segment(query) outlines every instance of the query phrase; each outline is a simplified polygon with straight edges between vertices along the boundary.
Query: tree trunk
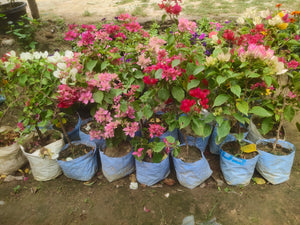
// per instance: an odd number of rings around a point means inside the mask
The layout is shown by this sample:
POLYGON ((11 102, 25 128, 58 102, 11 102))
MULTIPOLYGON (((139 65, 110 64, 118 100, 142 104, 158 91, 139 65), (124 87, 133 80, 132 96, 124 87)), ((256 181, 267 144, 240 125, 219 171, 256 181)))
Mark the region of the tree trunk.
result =
POLYGON ((37 8, 36 0, 27 0, 31 13, 32 17, 35 19, 36 19, 40 18, 39 13, 38 6, 37 8))

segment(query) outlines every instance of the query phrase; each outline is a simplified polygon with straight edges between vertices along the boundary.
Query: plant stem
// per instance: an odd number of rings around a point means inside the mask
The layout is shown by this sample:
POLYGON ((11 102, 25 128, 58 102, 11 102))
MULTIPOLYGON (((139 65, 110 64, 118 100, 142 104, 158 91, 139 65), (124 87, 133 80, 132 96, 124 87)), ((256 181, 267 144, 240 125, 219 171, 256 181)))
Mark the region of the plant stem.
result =
POLYGON ((276 132, 277 133, 275 143, 274 141, 272 151, 275 151, 278 141, 280 137, 280 132, 283 125, 283 110, 286 104, 286 96, 284 96, 283 100, 282 111, 280 113, 280 122, 278 128, 276 132))
POLYGON ((71 142, 67 133, 63 124, 62 119, 60 115, 58 115, 58 119, 60 123, 63 133, 67 141, 70 146, 73 146, 73 144, 71 144, 71 142))
POLYGON ((189 147, 187 139, 187 136, 184 134, 183 133, 184 140, 186 144, 187 157, 189 154, 189 147))
POLYGON ((38 126, 38 123, 37 125, 36 123, 35 128, 38 134, 40 141, 43 141, 43 135, 38 126))

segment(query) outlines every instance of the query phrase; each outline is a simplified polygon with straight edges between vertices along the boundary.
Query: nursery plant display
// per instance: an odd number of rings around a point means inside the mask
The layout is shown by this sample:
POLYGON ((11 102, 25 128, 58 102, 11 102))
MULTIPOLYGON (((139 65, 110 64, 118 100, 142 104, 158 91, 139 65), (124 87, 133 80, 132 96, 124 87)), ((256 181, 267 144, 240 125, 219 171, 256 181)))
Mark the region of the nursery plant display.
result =
MULTIPOLYGON (((110 182, 135 172, 134 155, 136 159, 136 165, 147 160, 156 163, 169 162, 172 157, 176 169, 176 160, 189 163, 201 160, 206 161, 206 176, 190 188, 196 187, 212 174, 204 155, 205 151, 215 143, 217 150, 213 153, 230 152, 226 144, 231 141, 241 143, 246 136, 248 123, 253 115, 261 119, 261 131, 264 135, 275 126, 280 132, 285 118, 290 123, 299 107, 299 15, 297 11, 288 13, 279 9, 273 13, 269 11, 259 12, 249 10, 235 22, 229 21, 223 24, 205 19, 194 21, 179 17, 181 1, 164 1, 158 5, 167 12, 172 23, 164 32, 158 31, 159 25, 155 23, 146 31, 138 22, 136 17, 126 14, 121 14, 112 21, 103 20, 97 25, 82 25, 70 24, 64 38, 73 45, 73 50, 62 53, 56 52, 50 55, 46 52, 25 52, 18 54, 12 51, 4 55, 0 65, 1 71, 4 75, 0 91, 7 97, 6 104, 12 107, 23 107, 23 112, 19 120, 19 128, 23 135, 34 132, 39 141, 43 142, 53 126, 61 129, 71 149, 75 147, 67 134, 66 121, 67 114, 75 114, 79 106, 85 106, 88 111, 88 119, 80 117, 77 125, 86 127, 86 136, 78 133, 76 137, 93 142, 91 151, 95 161, 99 149, 102 170, 104 175, 110 182), (116 168, 106 163, 117 158, 116 168), (198 159, 190 159, 194 152, 198 159)), ((251 148, 251 151, 236 151, 234 157, 257 158, 257 148, 250 143, 241 148, 251 148)), ((76 157, 60 157, 63 162, 72 162, 76 157)), ((58 153, 50 153, 46 157, 53 160, 58 153)), ((277 131, 274 150, 280 136, 277 131)), ((160 179, 165 178, 169 174, 168 170, 160 179)), ((98 168, 95 164, 93 171, 92 177, 98 168)))

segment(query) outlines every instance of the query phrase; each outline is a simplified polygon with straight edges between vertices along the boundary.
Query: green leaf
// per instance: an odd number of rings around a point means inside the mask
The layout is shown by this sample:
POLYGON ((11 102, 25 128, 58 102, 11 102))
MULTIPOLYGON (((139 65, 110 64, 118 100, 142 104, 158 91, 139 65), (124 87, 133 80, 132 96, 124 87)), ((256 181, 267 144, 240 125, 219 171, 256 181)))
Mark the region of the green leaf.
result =
POLYGON ((288 105, 288 106, 284 108, 284 117, 287 121, 291 122, 293 119, 295 115, 295 111, 293 107, 290 105, 288 105))
POLYGON ((222 124, 222 125, 217 127, 217 135, 219 139, 220 139, 227 136, 229 133, 231 128, 230 123, 230 121, 229 120, 225 120, 222 124))
POLYGON ((87 70, 90 70, 88 71, 92 72, 98 61, 96 60, 91 60, 87 62, 86 66, 87 70))
POLYGON ((176 59, 172 61, 172 68, 173 68, 179 65, 180 64, 180 60, 178 59, 176 59))
POLYGON ((243 68, 249 65, 249 62, 244 62, 238 67, 243 68))
POLYGON ((195 79, 192 80, 188 83, 187 88, 188 91, 193 88, 197 87, 200 83, 200 81, 195 79))
POLYGON ((271 131, 274 125, 273 121, 271 117, 269 117, 265 118, 262 122, 261 126, 262 134, 264 135, 268 133, 270 131, 271 131))
POLYGON ((164 23, 165 20, 167 16, 168 15, 164 14, 163 15, 161 18, 162 23, 164 23))
POLYGON ((21 86, 25 86, 26 80, 27 82, 28 78, 26 74, 22 74, 19 79, 19 83, 21 86))
POLYGON ((120 105, 120 108, 121 112, 126 112, 128 108, 127 103, 126 101, 122 101, 120 105))
POLYGON ((164 70, 160 69, 156 71, 155 74, 155 78, 158 79, 162 79, 162 73, 163 71, 164 70))
POLYGON ((260 117, 269 117, 273 115, 274 114, 270 112, 263 108, 264 107, 259 106, 255 106, 248 112, 254 114, 260 117))
POLYGON ((300 132, 300 123, 298 122, 296 122, 296 126, 298 131, 300 132))
POLYGON ((198 67, 194 70, 193 75, 197 75, 201 72, 204 71, 205 67, 204 66, 200 66, 198 67))
POLYGON ((174 137, 170 136, 167 136, 166 138, 169 143, 175 143, 175 141, 176 141, 174 137))
POLYGON ((252 78, 256 78, 262 76, 260 74, 251 72, 247 77, 252 78))
POLYGON ((219 85, 220 85, 226 81, 228 79, 226 77, 222 76, 218 75, 220 76, 217 76, 216 80, 218 84, 219 85))
POLYGON ((96 103, 102 104, 102 103, 104 96, 103 92, 102 91, 98 91, 98 92, 93 93, 93 98, 96 103))
POLYGON ((107 61, 105 61, 101 63, 101 71, 105 70, 109 64, 107 61))
POLYGON ((233 87, 232 85, 230 89, 231 91, 231 92, 237 96, 239 98, 240 98, 241 88, 239 85, 233 85, 233 87))
POLYGON ((211 135, 212 130, 212 126, 209 124, 205 124, 204 127, 204 131, 203 129, 204 133, 204 137, 209 137, 207 136, 211 135))
POLYGON ((236 106, 239 111, 247 116, 248 114, 249 106, 247 102, 245 101, 240 101, 242 102, 238 102, 237 101, 236 106))
POLYGON ((157 142, 154 144, 153 151, 156 152, 161 152, 165 147, 165 143, 163 142, 157 142))
POLYGON ((169 90, 165 89, 166 88, 161 88, 158 92, 158 96, 160 100, 164 101, 168 100, 168 99, 170 96, 169 90))
POLYGON ((169 36, 167 41, 168 45, 173 45, 175 42, 175 37, 172 35, 169 36))
POLYGON ((245 124, 245 117, 244 117, 239 113, 234 113, 233 115, 235 119, 239 121, 240 123, 245 124))
POLYGON ((146 105, 143 109, 143 113, 146 118, 146 119, 150 119, 153 114, 153 111, 150 105, 146 105))
POLYGON ((225 94, 220 94, 222 95, 217 96, 214 102, 213 107, 222 105, 223 104, 229 99, 229 96, 225 94))
POLYGON ((264 76, 265 84, 266 82, 267 87, 270 87, 272 83, 272 77, 270 76, 264 76))
POLYGON ((190 124, 191 120, 189 117, 185 116, 181 116, 180 115, 179 120, 180 129, 182 129, 186 127, 190 124))
POLYGON ((171 91, 173 97, 179 102, 180 102, 184 99, 185 95, 185 94, 184 90, 180 87, 176 86, 174 86, 171 91))
POLYGON ((204 135, 204 124, 198 119, 193 119, 191 125, 193 132, 198 136, 203 137, 204 135))

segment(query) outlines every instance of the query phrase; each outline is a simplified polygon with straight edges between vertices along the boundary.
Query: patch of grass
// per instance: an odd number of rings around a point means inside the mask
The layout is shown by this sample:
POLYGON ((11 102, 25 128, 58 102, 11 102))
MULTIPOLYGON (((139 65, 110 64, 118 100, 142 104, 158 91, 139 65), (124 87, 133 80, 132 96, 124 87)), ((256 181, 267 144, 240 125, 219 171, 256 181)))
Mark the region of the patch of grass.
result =
POLYGON ((143 7, 138 6, 132 11, 131 15, 132 13, 132 16, 138 16, 143 17, 147 16, 147 13, 145 12, 143 7))
POLYGON ((85 12, 81 15, 84 17, 88 17, 92 15, 87 9, 86 11, 83 11, 85 12))
POLYGON ((134 0, 123 0, 117 3, 115 4, 122 5, 134 2, 134 0))
POLYGON ((121 14, 125 14, 126 12, 127 11, 123 8, 118 8, 117 15, 118 16, 121 14))

